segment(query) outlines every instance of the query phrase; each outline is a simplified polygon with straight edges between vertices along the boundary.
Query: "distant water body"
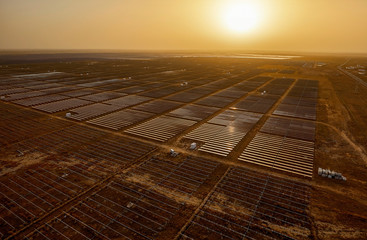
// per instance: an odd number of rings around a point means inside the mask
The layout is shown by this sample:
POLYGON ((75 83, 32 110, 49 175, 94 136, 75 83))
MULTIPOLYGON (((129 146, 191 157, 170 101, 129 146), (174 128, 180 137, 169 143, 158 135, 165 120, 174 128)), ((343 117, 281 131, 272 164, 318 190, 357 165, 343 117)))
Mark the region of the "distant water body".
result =
POLYGON ((212 55, 208 54, 210 55, 192 55, 176 56, 179 57, 198 57, 217 58, 237 58, 256 59, 262 59, 279 60, 283 60, 297 58, 302 57, 300 56, 281 55, 272 55, 254 54, 246 54, 228 55, 212 55))
POLYGON ((258 54, 221 54, 199 53, 130 53, 64 53, 36 53, 32 52, 28 53, 22 52, 17 53, 0 53, 0 64, 16 63, 39 62, 44 62, 65 61, 69 60, 73 61, 77 60, 106 59, 114 59, 137 60, 150 60, 160 58, 222 58, 245 59, 259 59, 280 60, 284 60, 297 58, 302 56, 280 55, 258 54))

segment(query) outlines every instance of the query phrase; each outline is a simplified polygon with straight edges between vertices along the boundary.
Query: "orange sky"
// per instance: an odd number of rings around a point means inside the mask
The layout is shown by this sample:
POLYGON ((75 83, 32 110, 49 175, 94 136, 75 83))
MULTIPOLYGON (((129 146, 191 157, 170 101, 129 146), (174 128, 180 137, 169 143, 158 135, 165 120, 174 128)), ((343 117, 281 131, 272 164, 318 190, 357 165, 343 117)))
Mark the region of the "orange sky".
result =
POLYGON ((258 25, 253 31, 237 35, 224 28, 222 17, 222 11, 231 0, 48 0, 0 0, 0 49, 107 49, 140 50, 256 50, 289 51, 326 52, 348 52, 367 53, 367 0, 258 0, 254 1, 258 6, 260 18, 258 25))

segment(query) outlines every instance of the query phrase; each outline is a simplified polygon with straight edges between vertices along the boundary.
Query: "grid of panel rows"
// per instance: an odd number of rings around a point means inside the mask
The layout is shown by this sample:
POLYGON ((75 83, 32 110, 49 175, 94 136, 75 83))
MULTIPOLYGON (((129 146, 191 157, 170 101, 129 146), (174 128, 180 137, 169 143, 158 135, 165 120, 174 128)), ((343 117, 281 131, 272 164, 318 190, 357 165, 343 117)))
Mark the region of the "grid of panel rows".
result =
POLYGON ((100 180, 100 176, 94 174, 80 165, 64 168, 57 164, 49 165, 42 164, 36 168, 33 168, 22 173, 18 173, 11 176, 1 178, 0 203, 0 232, 2 237, 7 237, 20 228, 29 224, 35 220, 79 194, 100 180))
POLYGON ((259 133, 255 137, 246 148, 239 158, 242 161, 259 165, 307 177, 312 177, 314 152, 314 144, 313 142, 296 139, 269 134, 259 133))
POLYGON ((74 98, 70 98, 72 99, 68 99, 54 102, 38 105, 33 107, 33 108, 50 113, 53 113, 65 110, 72 108, 74 108, 90 104, 94 103, 93 102, 85 100, 74 98))
POLYGON ((42 114, 18 108, 10 105, 0 104, 0 146, 6 145, 29 138, 46 133, 50 131, 61 129, 73 124, 66 121, 52 118, 48 118, 42 114))
MULTIPOLYGON (((258 121, 262 115, 261 113, 266 113, 272 106, 289 87, 293 83, 294 79, 276 79, 262 88, 261 94, 247 96, 247 97, 239 102, 228 110, 212 119, 186 135, 185 138, 201 142, 199 149, 201 151, 220 156, 227 156, 233 149, 243 138, 247 133, 258 121), (264 89, 276 89, 272 96, 264 89), (251 112, 239 111, 239 110, 245 110, 251 112)), ((264 77, 256 77, 247 81, 244 81, 213 96, 219 98, 225 97, 229 98, 234 96, 237 97, 241 97, 246 90, 251 91, 270 80, 272 78, 264 77), (242 92, 242 95, 236 95, 235 91, 242 92)), ((210 104, 209 98, 206 102, 198 102, 198 104, 210 104)))
POLYGON ((184 136, 185 138, 200 142, 203 144, 199 147, 199 151, 226 157, 247 133, 257 122, 261 118, 261 114, 240 111, 228 110, 210 120, 206 123, 195 129, 189 133, 184 136))
POLYGON ((216 168, 217 164, 207 160, 196 158, 188 158, 180 162, 152 158, 125 176, 114 178, 107 186, 83 200, 32 233, 31 237, 51 239, 69 237, 67 238, 88 239, 98 238, 107 239, 121 238, 126 239, 155 239, 167 226, 175 215, 179 213, 185 205, 183 199, 194 193, 208 178, 216 168))
MULTIPOLYGON (((189 71, 167 71, 165 66, 160 66, 155 69, 145 68, 144 73, 137 71, 128 70, 132 77, 126 78, 117 77, 116 73, 118 69, 113 69, 106 74, 105 70, 95 71, 94 65, 106 66, 106 64, 95 62, 83 67, 83 63, 78 63, 79 68, 71 68, 66 72, 46 72, 17 75, 17 80, 1 81, 0 85, 11 83, 12 87, 3 87, 0 93, 8 101, 26 106, 49 113, 57 113, 65 115, 66 111, 70 113, 66 115, 71 119, 79 121, 86 121, 97 126, 117 130, 151 119, 190 102, 205 98, 213 93, 218 92, 212 97, 216 98, 214 105, 223 106, 218 101, 231 99, 228 103, 246 94, 249 90, 254 89, 269 80, 269 77, 253 77, 259 72, 253 71, 242 71, 232 76, 228 75, 219 68, 215 71, 205 72, 203 68, 193 68, 189 71), (80 73, 81 69, 91 69, 85 73, 80 73), (143 112, 153 113, 151 115, 143 112)), ((165 134, 169 130, 170 136, 158 141, 166 141, 192 125, 188 121, 175 119, 171 124, 176 125, 172 130, 156 129, 154 134, 165 134), (177 126, 178 122, 185 122, 186 126, 178 130, 177 126)), ((190 120, 199 121, 193 116, 190 120)), ((147 137, 156 140, 156 136, 147 137)), ((138 136, 144 135, 139 131, 138 136)), ((171 116, 177 114, 172 111, 171 116)), ((180 118, 183 113, 178 113, 180 118)))
POLYGON ((187 128, 193 125, 198 122, 192 120, 182 119, 167 116, 163 116, 148 121, 124 131, 124 132, 143 137, 162 142, 166 141, 183 131, 187 128))
POLYGON ((310 186, 301 183, 275 177, 252 171, 242 168, 231 168, 215 189, 207 201, 189 224, 181 235, 181 239, 292 239, 307 238, 310 233, 310 224, 307 214, 310 192, 310 186))
POLYGON ((89 167, 93 166, 93 169, 98 169, 99 172, 110 172, 118 167, 122 167, 127 164, 151 151, 156 148, 149 144, 141 143, 137 141, 129 140, 121 136, 108 135, 108 134, 102 131, 83 126, 77 125, 50 133, 34 139, 23 141, 13 147, 20 150, 25 154, 36 152, 40 152, 46 154, 56 154, 58 159, 64 161, 62 162, 74 161, 89 167))
POLYGON ((281 104, 273 114, 278 115, 290 116, 293 118, 277 117, 270 117, 265 123, 258 134, 253 139, 242 153, 238 159, 250 163, 270 168, 275 169, 305 177, 312 178, 313 168, 315 132, 316 126, 314 121, 307 121, 296 118, 307 118, 312 120, 316 119, 317 89, 318 81, 301 79, 297 81, 295 85, 284 99, 281 104), (300 108, 303 115, 295 114, 288 112, 291 114, 278 114, 279 107, 283 104, 291 106, 294 102, 293 106, 297 108, 301 105, 311 109, 313 113, 309 115, 310 111, 304 111, 300 108), (312 117, 305 117, 306 115, 312 117))
POLYGON ((89 105, 73 109, 70 112, 71 114, 70 118, 76 120, 81 121, 86 120, 97 117, 101 115, 105 114, 121 109, 121 107, 102 103, 97 103, 89 105))
POLYGON ((44 158, 41 163, 34 167, 22 171, 15 174, 3 176, 1 180, 0 197, 1 210, 0 219, 1 223, 0 232, 3 236, 8 236, 20 227, 25 226, 50 211, 76 196, 90 187, 107 177, 117 169, 137 159, 154 150, 154 146, 129 140, 122 137, 106 136, 99 131, 84 127, 75 126, 34 139, 17 144, 16 149, 21 149, 23 154, 27 156, 32 153, 37 152, 48 153, 47 157, 57 152, 57 156, 44 158), (102 136, 103 140, 97 140, 102 136))
POLYGON ((313 80, 299 79, 296 83, 287 96, 278 107, 274 110, 273 114, 277 115, 301 118, 306 119, 312 120, 316 120, 316 111, 318 91, 318 80, 313 80))

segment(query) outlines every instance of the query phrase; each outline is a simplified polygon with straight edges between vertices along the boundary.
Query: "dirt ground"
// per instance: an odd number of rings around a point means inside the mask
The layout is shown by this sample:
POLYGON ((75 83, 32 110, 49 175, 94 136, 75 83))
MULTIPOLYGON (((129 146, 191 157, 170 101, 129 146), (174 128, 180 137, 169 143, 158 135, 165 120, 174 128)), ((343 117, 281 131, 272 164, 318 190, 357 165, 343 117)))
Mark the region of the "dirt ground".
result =
POLYGON ((360 88, 355 93, 354 81, 336 70, 336 66, 342 63, 343 59, 339 62, 332 62, 329 66, 325 67, 326 79, 320 81, 317 133, 315 152, 313 188, 310 206, 310 214, 314 224, 315 238, 320 239, 365 239, 367 235, 367 174, 366 170, 367 162, 366 148, 367 138, 366 134, 367 128, 367 108, 367 89, 360 88), (340 172, 347 178, 347 182, 319 177, 317 174, 318 167, 329 169, 340 172))

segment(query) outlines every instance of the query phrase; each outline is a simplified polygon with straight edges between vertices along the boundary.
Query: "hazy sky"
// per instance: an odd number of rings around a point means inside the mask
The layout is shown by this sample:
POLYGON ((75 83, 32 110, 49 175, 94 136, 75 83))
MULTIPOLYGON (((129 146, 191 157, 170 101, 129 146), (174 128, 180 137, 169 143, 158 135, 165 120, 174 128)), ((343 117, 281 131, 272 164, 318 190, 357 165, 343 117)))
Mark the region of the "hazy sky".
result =
POLYGON ((240 34, 232 32, 226 27, 223 21, 223 11, 232 3, 240 0, 57 0, 0 0, 0 49, 106 49, 139 50, 217 50, 237 49, 242 50, 304 51, 319 52, 362 52, 367 53, 367 0, 263 0, 247 1, 251 5, 256 5, 256 13, 258 17, 256 27, 250 31, 240 34))

